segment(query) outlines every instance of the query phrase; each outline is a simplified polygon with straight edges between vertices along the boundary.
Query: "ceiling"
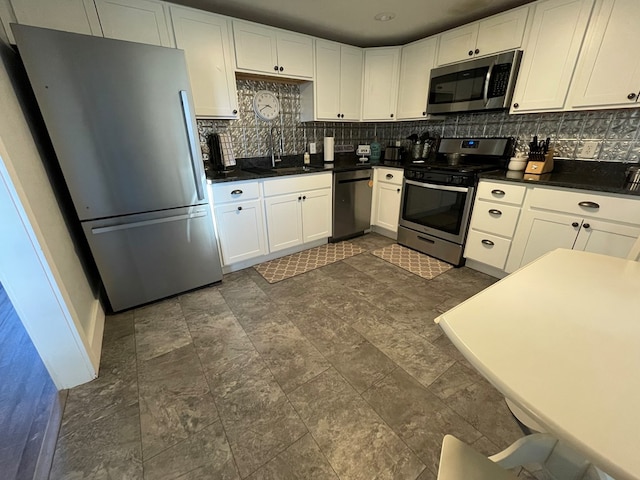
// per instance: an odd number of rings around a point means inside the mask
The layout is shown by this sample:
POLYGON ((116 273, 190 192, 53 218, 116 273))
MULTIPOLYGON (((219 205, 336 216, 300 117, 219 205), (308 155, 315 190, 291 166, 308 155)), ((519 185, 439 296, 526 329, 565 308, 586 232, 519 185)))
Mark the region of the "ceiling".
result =
POLYGON ((170 0, 171 2, 217 13, 362 47, 398 45, 429 36, 460 25, 531 2, 533 0, 170 0), (384 12, 392 12, 396 15, 393 20, 382 22, 374 20, 374 16, 384 12))

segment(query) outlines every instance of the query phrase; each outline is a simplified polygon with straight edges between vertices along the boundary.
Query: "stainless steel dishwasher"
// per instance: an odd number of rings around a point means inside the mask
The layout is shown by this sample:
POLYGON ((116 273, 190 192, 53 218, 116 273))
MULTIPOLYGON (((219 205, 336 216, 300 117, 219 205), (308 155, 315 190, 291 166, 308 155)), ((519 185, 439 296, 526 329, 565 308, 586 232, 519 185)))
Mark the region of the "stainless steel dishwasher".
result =
POLYGON ((370 229, 370 219, 372 192, 372 169, 361 169, 342 172, 335 172, 333 178, 333 235, 329 240, 333 242, 363 234, 365 230, 370 229))

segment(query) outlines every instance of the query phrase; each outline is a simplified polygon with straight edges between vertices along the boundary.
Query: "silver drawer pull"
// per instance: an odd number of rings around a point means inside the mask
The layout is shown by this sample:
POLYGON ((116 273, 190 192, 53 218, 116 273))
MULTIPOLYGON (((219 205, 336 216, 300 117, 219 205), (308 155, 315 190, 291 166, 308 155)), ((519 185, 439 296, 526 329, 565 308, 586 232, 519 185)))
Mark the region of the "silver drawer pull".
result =
POLYGON ((500 216, 502 215, 502 212, 500 210, 496 209, 490 209, 488 212, 493 215, 500 216))
POLYGON ((393 177, 393 174, 386 174, 386 178, 389 179, 393 179, 394 175, 393 177))
POLYGON ((239 189, 236 189, 230 192, 232 193, 230 194, 234 195, 238 195, 243 193, 243 191, 239 189))
POLYGON ((493 241, 486 239, 484 239, 480 242, 484 245, 490 246, 494 246, 494 242, 491 242, 493 241))
POLYGON ((490 192, 495 195, 504 196, 505 194, 505 192, 503 190, 495 189, 490 192))
POLYGON ((578 203, 578 205, 582 207, 596 209, 600 208, 600 205, 594 202, 588 201, 583 201, 578 203))

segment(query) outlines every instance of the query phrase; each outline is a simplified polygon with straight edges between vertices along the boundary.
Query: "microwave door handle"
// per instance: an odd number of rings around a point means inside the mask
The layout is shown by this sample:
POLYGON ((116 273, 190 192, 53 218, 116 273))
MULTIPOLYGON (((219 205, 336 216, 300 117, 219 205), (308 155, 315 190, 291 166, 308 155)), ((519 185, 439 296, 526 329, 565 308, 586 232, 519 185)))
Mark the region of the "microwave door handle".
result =
POLYGON ((485 108, 488 104, 489 100, 488 96, 489 94, 489 87, 494 68, 496 64, 495 61, 491 63, 487 72, 485 80, 483 96, 484 100, 484 104, 485 108))

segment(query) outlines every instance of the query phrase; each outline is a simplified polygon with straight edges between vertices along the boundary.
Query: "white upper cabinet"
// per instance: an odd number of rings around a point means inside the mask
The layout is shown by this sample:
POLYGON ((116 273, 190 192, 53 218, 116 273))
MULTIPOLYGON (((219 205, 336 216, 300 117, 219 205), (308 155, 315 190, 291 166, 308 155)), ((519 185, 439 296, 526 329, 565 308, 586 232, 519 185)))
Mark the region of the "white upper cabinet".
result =
POLYGON ((398 95, 397 114, 397 119, 414 119, 425 118, 430 76, 430 71, 434 67, 438 41, 438 37, 431 37, 426 39, 406 45, 402 49, 398 95))
POLYGON ((184 50, 191 84, 191 88, 195 106, 195 113, 197 117, 236 118, 238 113, 237 96, 233 60, 233 50, 230 38, 230 24, 226 18, 213 14, 183 7, 171 6, 170 9, 177 47, 184 50))
POLYGON ((400 55, 400 47, 381 47, 365 49, 362 116, 362 120, 373 120, 390 121, 395 119, 396 110, 400 55))
POLYGON ((475 49, 478 33, 478 23, 471 24, 447 31, 441 34, 437 60, 437 65, 442 65, 456 62, 473 57, 475 49))
POLYGON ((340 74, 340 106, 341 120, 359 120, 361 111, 362 93, 363 65, 363 51, 361 48, 343 45, 341 49, 340 74))
POLYGON ((105 37, 110 38, 167 47, 174 47, 174 41, 169 29, 168 11, 163 2, 148 0, 95 0, 97 10, 105 37))
POLYGON ((441 36, 437 59, 437 65, 441 65, 458 62, 466 59, 493 54, 502 51, 515 49, 521 46, 528 15, 529 7, 525 6, 486 18, 486 19, 444 32, 441 36))
POLYGON ((634 107, 640 105, 637 101, 640 93, 640 57, 636 48, 640 42, 640 30, 638 23, 640 16, 640 0, 598 0, 594 12, 594 17, 588 30, 583 51, 578 61, 575 78, 570 90, 569 105, 570 109, 587 109, 597 107, 634 107))
POLYGON ((511 113, 523 113, 553 111, 558 111, 563 109, 578 56, 585 34, 593 6, 593 0, 545 0, 535 3, 533 21, 523 48, 523 58, 511 107, 511 113))
POLYGON ((313 41, 311 37, 251 23, 233 20, 233 32, 235 44, 236 63, 237 69, 250 72, 299 78, 313 78, 313 41))
POLYGON ((302 105, 301 120, 306 121, 310 120, 355 121, 360 119, 362 80, 363 54, 362 49, 323 40, 316 40, 315 45, 316 73, 313 85, 305 85, 301 87, 302 105), (315 110, 311 111, 310 105, 315 105, 315 110), (316 98, 307 98, 314 94, 316 98), (315 117, 311 114, 315 111, 315 117))
MULTIPOLYGON (((93 0, 9 0, 15 16, 16 23, 21 24, 96 36, 103 36, 102 31, 93 0)), ((8 26, 9 22, 5 22, 5 28, 12 41, 12 34, 8 26)))

